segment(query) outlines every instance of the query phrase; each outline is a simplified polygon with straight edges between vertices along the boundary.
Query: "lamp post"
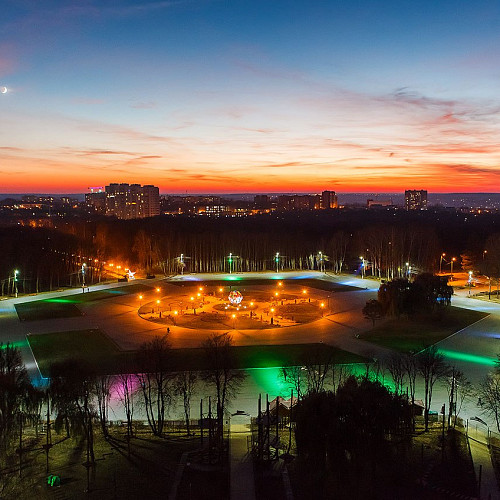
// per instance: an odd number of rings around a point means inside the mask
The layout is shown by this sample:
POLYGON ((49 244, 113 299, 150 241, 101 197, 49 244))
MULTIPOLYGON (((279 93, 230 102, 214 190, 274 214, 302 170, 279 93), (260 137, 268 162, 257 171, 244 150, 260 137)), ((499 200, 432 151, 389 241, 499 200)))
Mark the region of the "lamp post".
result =
POLYGON ((473 273, 471 269, 468 274, 469 274, 469 281, 468 279, 469 285, 469 292, 468 294, 470 298, 471 295, 471 291, 472 279, 472 275, 473 273))
POLYGON ((321 251, 318 252, 319 258, 319 262, 320 272, 324 272, 323 259, 323 255, 321 251))
POLYGON ((279 261, 280 257, 279 256, 279 252, 276 252, 275 256, 276 270, 277 274, 279 271, 279 261))
POLYGON ((364 280, 365 268, 365 261, 363 256, 358 257, 362 260, 361 269, 362 280, 363 278, 364 280))
POLYGON ((84 293, 85 289, 85 277, 86 263, 83 263, 81 267, 82 279, 82 293, 84 293))
POLYGON ((139 295, 140 305, 140 309, 142 306, 143 295, 139 295))
POLYGON ((228 261, 229 265, 229 273, 232 274, 232 253, 231 254, 230 252, 228 261))
POLYGON ((450 277, 450 281, 453 281, 453 264, 456 260, 456 259, 454 256, 451 260, 451 266, 450 277))
POLYGON ((441 275, 442 271, 442 263, 444 259, 444 257, 447 255, 444 253, 442 253, 440 257, 440 263, 439 272, 441 275))
POLYGON ((17 299, 18 295, 18 286, 17 284, 18 280, 19 270, 14 270, 14 282, 15 296, 17 299))
POLYGON ((323 317, 324 313, 324 309, 325 305, 324 302, 321 302, 320 305, 322 317, 323 317))

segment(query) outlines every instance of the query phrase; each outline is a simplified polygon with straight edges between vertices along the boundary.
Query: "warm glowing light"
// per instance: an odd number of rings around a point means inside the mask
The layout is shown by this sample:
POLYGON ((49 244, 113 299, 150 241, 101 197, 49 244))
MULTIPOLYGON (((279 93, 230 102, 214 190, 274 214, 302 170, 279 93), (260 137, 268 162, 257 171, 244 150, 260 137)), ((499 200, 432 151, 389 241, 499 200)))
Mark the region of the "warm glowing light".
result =
POLYGON ((178 311, 176 309, 174 312, 174 315, 178 315, 178 311))
POLYGON ((232 315, 233 320, 236 316, 235 314, 232 314, 232 315))
POLYGON ((253 306, 255 304, 252 302, 250 302, 250 306, 253 306))
POLYGON ((280 294, 277 292, 275 292, 275 296, 278 296, 280 294))
POLYGON ((203 291, 203 287, 199 287, 199 290, 200 292, 203 291))
POLYGON ((160 300, 158 300, 155 302, 159 305, 160 304, 160 300))
POLYGON ((454 258, 453 256, 452 261, 455 262, 456 260, 455 256, 454 258))
POLYGON ((302 292, 303 294, 307 294, 307 290, 305 289, 303 289, 302 292))
POLYGON ((158 288, 160 287, 156 288, 156 292, 160 292, 160 288, 158 288))
POLYGON ((141 295, 139 295, 139 299, 142 300, 143 298, 143 296, 141 295))
POLYGON ((282 286, 282 282, 278 282, 278 286, 282 287, 280 286, 282 286))
POLYGON ((200 297, 202 295, 199 293, 198 292, 197 297, 200 297))
POLYGON ((194 299, 194 297, 190 297, 190 300, 193 301, 194 299))
POLYGON ((219 292, 223 292, 223 288, 219 288, 219 292))
POLYGON ((322 303, 321 302, 320 307, 324 308, 326 306, 324 305, 326 304, 322 303))
POLYGON ((123 266, 119 265, 115 267, 117 267, 117 269, 121 269, 122 267, 123 266))
POLYGON ((269 310, 273 313, 276 311, 274 310, 276 309, 272 308, 269 310))

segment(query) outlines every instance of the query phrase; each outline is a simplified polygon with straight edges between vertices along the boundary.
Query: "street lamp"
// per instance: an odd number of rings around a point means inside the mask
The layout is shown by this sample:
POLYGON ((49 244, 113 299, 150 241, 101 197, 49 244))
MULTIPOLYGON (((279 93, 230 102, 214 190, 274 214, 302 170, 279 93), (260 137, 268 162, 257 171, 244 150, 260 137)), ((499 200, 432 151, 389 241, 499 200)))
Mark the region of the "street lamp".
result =
POLYGON ((325 305, 322 301, 320 304, 321 311, 322 313, 322 318, 324 314, 324 309, 325 305))
POLYGON ((364 279, 365 269, 365 260, 363 256, 358 257, 362 260, 361 269, 362 279, 364 279))
POLYGON ((453 264, 456 260, 456 259, 454 256, 451 260, 451 266, 450 277, 450 281, 453 281, 453 264))
POLYGON ((14 270, 14 280, 15 296, 17 299, 18 295, 18 286, 17 284, 18 280, 19 270, 14 270))
POLYGON ((442 271, 442 263, 444 259, 444 257, 447 255, 444 253, 442 253, 440 257, 440 263, 439 272, 441 275, 442 271))
POLYGON ((84 293, 85 289, 85 277, 86 263, 83 263, 81 267, 82 279, 82 293, 84 293))
POLYGON ((471 296, 471 292, 472 278, 473 271, 471 269, 468 274, 469 274, 469 281, 468 279, 469 285, 469 297, 471 296))
POLYGON ((143 295, 139 295, 140 304, 140 308, 142 307, 142 303, 143 295))
POLYGON ((232 271, 232 252, 231 254, 230 252, 228 261, 229 265, 229 272, 231 275, 232 271))
POLYGON ((484 250, 482 254, 483 262, 485 259, 485 254, 489 253, 486 251, 488 250, 484 250))
POLYGON ((276 252, 275 259, 276 267, 276 271, 278 274, 279 270, 279 252, 276 252))
POLYGON ((324 269, 323 264, 323 255, 321 251, 319 251, 319 260, 320 268, 320 272, 323 272, 324 269))

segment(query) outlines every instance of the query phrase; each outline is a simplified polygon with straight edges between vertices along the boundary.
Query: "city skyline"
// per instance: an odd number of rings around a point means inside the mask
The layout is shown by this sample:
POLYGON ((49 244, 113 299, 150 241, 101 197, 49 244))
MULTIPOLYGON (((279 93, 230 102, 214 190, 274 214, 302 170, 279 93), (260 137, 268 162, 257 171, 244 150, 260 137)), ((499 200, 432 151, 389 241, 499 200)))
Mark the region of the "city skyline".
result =
POLYGON ((70 3, 54 0, 45 3, 7 0, 0 23, 0 110, 3 125, 0 144, 1 193, 44 192, 58 193, 85 192, 88 187, 117 181, 158 185, 162 193, 316 192, 326 188, 340 192, 400 192, 406 189, 425 189, 436 192, 498 192, 500 145, 500 101, 498 97, 498 28, 500 7, 487 2, 359 2, 347 5, 337 2, 279 2, 230 3, 206 1, 107 2, 102 0, 70 3))

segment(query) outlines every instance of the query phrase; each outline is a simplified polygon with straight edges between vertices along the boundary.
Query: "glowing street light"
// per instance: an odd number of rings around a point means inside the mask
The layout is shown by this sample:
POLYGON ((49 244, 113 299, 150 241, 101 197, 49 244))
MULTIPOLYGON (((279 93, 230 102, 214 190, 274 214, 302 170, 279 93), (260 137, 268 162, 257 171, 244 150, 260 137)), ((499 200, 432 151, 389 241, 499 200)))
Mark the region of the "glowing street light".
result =
POLYGON ((321 301, 320 306, 322 314, 322 318, 323 317, 325 304, 322 302, 321 301))
POLYGON ((279 256, 279 252, 276 252, 275 256, 276 270, 277 274, 279 271, 279 262, 280 258, 279 256))
POLYGON ((456 259, 454 256, 451 260, 450 265, 451 263, 450 274, 450 281, 453 281, 453 264, 456 260, 456 259))
POLYGON ((440 257, 440 263, 439 272, 441 275, 442 271, 442 263, 444 259, 444 257, 447 255, 444 253, 442 253, 440 257))
POLYGON ((84 293, 85 289, 85 272, 87 264, 85 263, 83 263, 81 267, 82 279, 82 293, 84 293))
POLYGON ((143 295, 139 295, 140 305, 141 308, 142 306, 143 295))
POLYGON ((229 262, 229 273, 232 274, 232 264, 233 260, 232 257, 232 253, 229 253, 228 264, 229 262))
POLYGON ((468 273, 469 277, 468 281, 469 285, 469 291, 468 295, 471 296, 471 292, 472 278, 473 271, 471 269, 468 273))
POLYGON ((157 294, 158 293, 161 291, 160 287, 157 287, 156 290, 157 294))
POLYGON ((15 291, 15 296, 17 299, 18 295, 18 284, 17 286, 18 279, 18 275, 20 274, 19 270, 14 270, 14 279, 13 279, 15 291))
POLYGON ((362 279, 364 278, 365 272, 365 260, 363 256, 358 257, 362 260, 361 267, 361 271, 362 279))

